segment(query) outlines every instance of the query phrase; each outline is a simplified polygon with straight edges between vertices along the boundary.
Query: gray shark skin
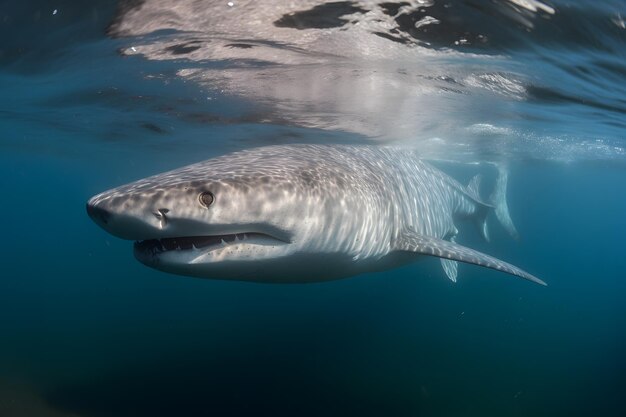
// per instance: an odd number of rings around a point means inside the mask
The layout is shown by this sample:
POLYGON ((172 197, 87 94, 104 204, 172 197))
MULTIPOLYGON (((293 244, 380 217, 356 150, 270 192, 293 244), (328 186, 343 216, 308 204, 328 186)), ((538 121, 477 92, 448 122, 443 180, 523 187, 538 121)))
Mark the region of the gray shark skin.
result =
POLYGON ((137 259, 146 265, 170 273, 200 277, 265 282, 312 282, 336 279, 373 271, 381 271, 414 261, 425 255, 439 257, 449 278, 456 282, 458 261, 475 264, 505 272, 544 285, 543 281, 510 264, 455 243, 455 221, 469 219, 478 223, 487 239, 486 216, 494 208, 504 227, 512 234, 516 234, 504 198, 506 175, 499 178, 492 200, 494 205, 481 200, 478 193, 479 177, 475 177, 467 187, 420 159, 418 154, 408 149, 366 146, 320 145, 283 145, 244 150, 143 179, 96 195, 87 202, 87 211, 91 218, 108 232, 118 237, 135 241, 134 252, 137 259))

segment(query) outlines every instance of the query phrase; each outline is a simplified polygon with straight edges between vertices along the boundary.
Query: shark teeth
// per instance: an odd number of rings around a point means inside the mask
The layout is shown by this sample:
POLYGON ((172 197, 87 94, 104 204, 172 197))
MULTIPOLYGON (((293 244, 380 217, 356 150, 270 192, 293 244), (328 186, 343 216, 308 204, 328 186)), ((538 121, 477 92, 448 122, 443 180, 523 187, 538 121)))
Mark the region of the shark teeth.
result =
POLYGON ((174 238, 151 239, 135 242, 136 250, 148 252, 154 255, 165 252, 190 250, 196 252, 209 248, 222 248, 231 245, 235 243, 240 244, 245 241, 249 242, 253 238, 268 239, 276 239, 269 235, 255 232, 240 233, 223 235, 209 236, 173 237, 174 238))

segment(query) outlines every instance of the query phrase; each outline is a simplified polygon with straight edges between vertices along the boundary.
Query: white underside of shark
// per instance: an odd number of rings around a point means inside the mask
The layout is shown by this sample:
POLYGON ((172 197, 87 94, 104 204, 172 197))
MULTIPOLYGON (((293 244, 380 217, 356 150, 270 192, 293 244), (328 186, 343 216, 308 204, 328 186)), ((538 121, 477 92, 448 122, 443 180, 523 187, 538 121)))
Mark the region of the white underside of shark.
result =
POLYGON ((389 269, 429 256, 439 257, 446 275, 453 281, 457 280, 458 262, 474 264, 508 273, 545 285, 542 280, 510 264, 456 243, 457 222, 467 220, 476 222, 487 239, 486 216, 493 210, 504 227, 513 235, 517 233, 510 218, 505 198, 507 179, 505 171, 500 171, 490 202, 483 201, 479 194, 480 177, 475 177, 467 187, 421 159, 415 152, 406 149, 370 146, 322 145, 285 145, 264 147, 237 152, 141 180, 97 195, 88 202, 87 209, 93 220, 113 235, 135 241, 135 255, 145 265, 171 273, 208 278, 271 282, 307 282, 322 281, 389 269))

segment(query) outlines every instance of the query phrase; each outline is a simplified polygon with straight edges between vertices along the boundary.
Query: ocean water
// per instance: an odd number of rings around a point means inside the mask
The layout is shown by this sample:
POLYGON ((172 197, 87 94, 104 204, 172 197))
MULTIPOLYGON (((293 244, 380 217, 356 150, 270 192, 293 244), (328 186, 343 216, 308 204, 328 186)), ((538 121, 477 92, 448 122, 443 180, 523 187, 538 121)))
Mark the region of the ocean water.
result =
POLYGON ((0 416, 160 417, 166 416, 626 416, 626 262, 624 236, 626 229, 626 4, 622 1, 409 1, 405 2, 157 1, 37 1, 0 3, 0 196, 3 237, 0 244, 0 416), (435 258, 393 270, 319 284, 269 285, 179 277, 148 269, 133 259, 131 243, 105 234, 85 214, 85 203, 93 194, 143 177, 239 149, 272 143, 363 143, 412 147, 463 183, 480 170, 494 181, 493 163, 509 166, 509 209, 522 238, 515 242, 490 218, 491 244, 482 241, 471 225, 461 225, 460 242, 518 265, 548 282, 548 288, 474 266, 460 265, 458 283, 449 282, 435 258))

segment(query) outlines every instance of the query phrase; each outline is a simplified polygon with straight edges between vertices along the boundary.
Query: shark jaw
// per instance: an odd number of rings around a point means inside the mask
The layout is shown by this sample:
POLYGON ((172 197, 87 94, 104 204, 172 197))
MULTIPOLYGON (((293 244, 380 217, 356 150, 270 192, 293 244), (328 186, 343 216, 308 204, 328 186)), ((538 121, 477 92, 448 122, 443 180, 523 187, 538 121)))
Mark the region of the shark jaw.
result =
POLYGON ((204 236, 178 237, 135 241, 134 248, 136 253, 144 253, 149 252, 153 254, 162 253, 170 251, 192 250, 193 251, 206 250, 211 251, 225 248, 232 244, 243 243, 248 243, 248 239, 255 244, 266 241, 270 244, 276 242, 288 243, 263 233, 251 232, 249 233, 244 233, 204 236))
POLYGON ((135 241, 134 246, 134 255, 141 262, 147 266, 166 272, 192 276, 203 276, 212 271, 225 276, 231 276, 235 278, 241 275, 243 271, 235 270, 230 271, 221 264, 247 263, 248 267, 243 272, 257 270, 265 261, 285 257, 291 253, 291 242, 265 233, 255 232, 242 233, 164 238, 135 241))

